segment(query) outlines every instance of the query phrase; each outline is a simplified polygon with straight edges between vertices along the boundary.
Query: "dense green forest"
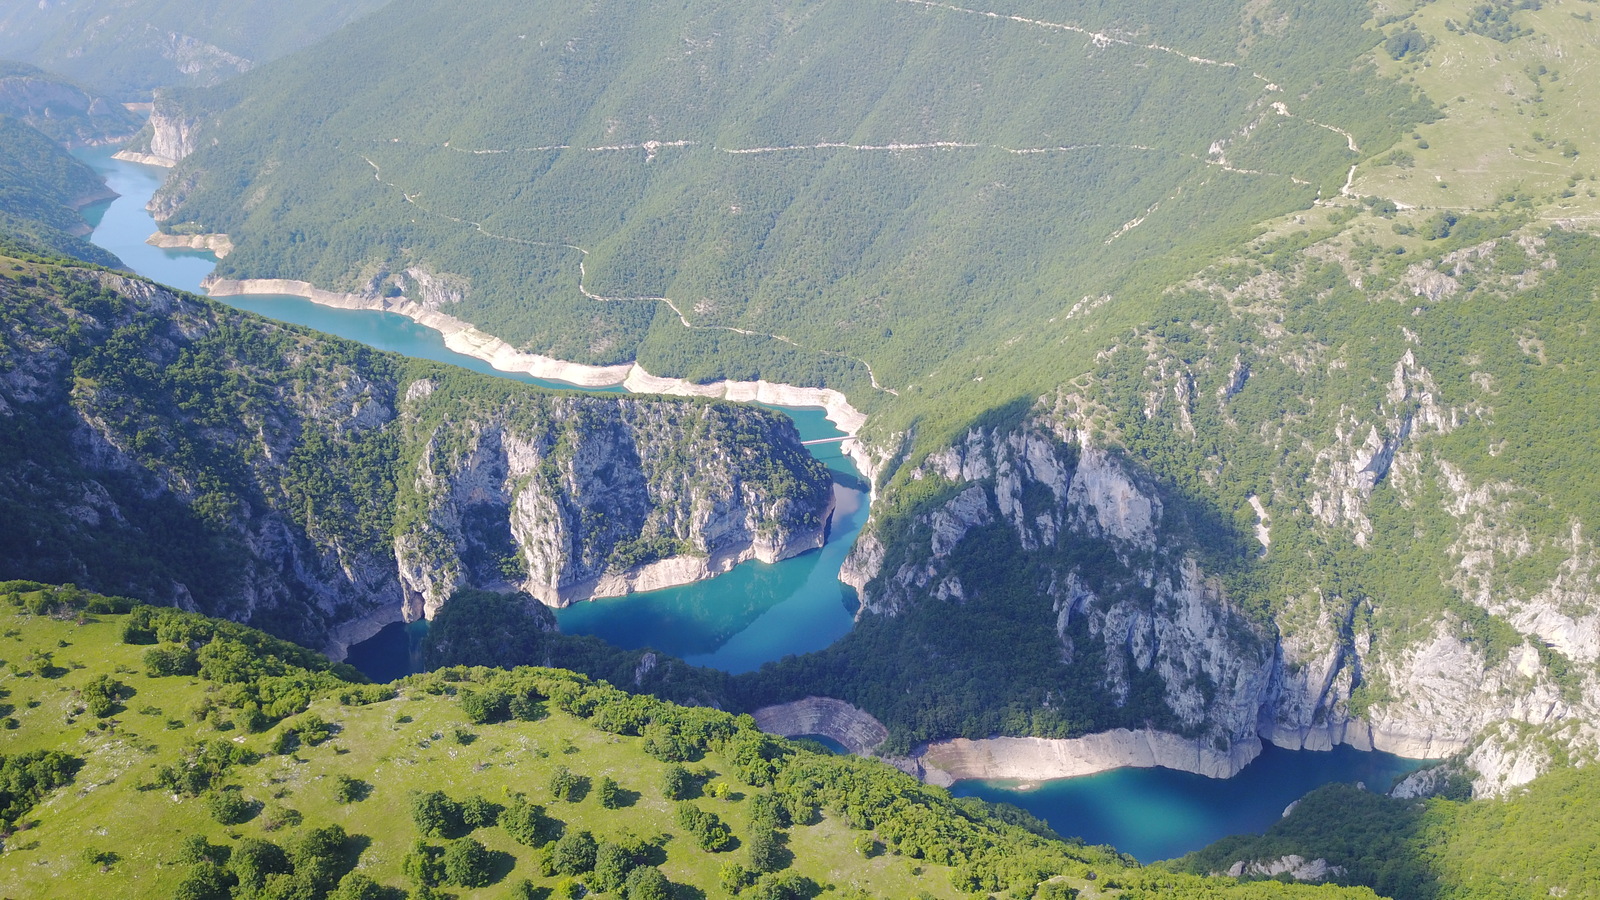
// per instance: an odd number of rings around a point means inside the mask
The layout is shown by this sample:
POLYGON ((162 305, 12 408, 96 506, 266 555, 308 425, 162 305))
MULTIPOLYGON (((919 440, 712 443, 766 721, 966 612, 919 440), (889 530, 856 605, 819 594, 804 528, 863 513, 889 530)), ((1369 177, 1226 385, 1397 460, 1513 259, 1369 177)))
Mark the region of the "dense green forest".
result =
POLYGON ((212 84, 307 45, 382 5, 383 0, 342 0, 210 3, 200 0, 93 0, 89 2, 12 4, 0 12, 0 57, 25 61, 72 78, 120 100, 147 100, 155 88, 177 84, 212 84))
POLYGON ((0 114, 0 233, 11 247, 26 252, 65 255, 103 266, 122 267, 118 257, 82 239, 90 228, 77 210, 88 202, 113 197, 100 177, 51 139, 13 115, 0 114))
POLYGON ((748 718, 640 697, 562 670, 451 667, 386 685, 364 684, 352 671, 239 625, 64 587, 0 582, 6 741, 0 764, 5 830, 0 889, 13 896, 41 896, 66 890, 130 897, 229 898, 629 897, 853 898, 974 896, 1148 898, 1373 897, 1370 891, 1237 882, 1138 867, 1109 849, 1062 841, 1025 812, 949 796, 875 761, 835 756, 758 732, 748 718))
POLYGON ((701 380, 754 377, 843 388, 885 434, 917 422, 916 436, 936 443, 985 408, 1046 390, 1090 364, 1093 339, 1143 317, 1162 287, 1263 220, 1338 193, 1357 146, 1387 146, 1411 123, 1433 116, 1428 105, 1355 61, 1376 43, 1361 3, 1288 3, 1270 28, 1231 4, 1014 5, 998 17, 943 4, 823 3, 778 10, 704 1, 678 9, 478 3, 443 26, 437 6, 396 2, 315 47, 316 67, 285 60, 208 92, 173 93, 172 108, 206 121, 211 140, 184 163, 161 203, 175 208, 164 227, 230 233, 237 248, 218 268, 223 277, 292 277, 334 289, 415 290, 406 267, 458 275, 470 286, 451 312, 522 347, 587 363, 638 360, 653 371, 701 380))

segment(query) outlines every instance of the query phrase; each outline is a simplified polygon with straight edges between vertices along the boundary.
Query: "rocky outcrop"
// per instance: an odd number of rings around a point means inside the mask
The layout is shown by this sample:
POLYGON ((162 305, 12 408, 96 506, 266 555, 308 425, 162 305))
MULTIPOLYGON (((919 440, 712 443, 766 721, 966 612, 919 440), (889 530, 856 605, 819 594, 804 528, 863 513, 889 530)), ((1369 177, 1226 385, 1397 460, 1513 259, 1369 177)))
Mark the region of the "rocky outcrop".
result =
POLYGON ((31 446, 12 448, 0 483, 0 573, 82 585, 233 618, 341 655, 344 647, 399 619, 430 615, 459 587, 528 588, 549 603, 688 581, 724 570, 743 557, 773 560, 821 545, 833 494, 827 470, 806 452, 787 418, 765 410, 706 401, 555 393, 440 367, 409 367, 396 357, 273 323, 113 273, 71 269, 65 277, 88 283, 70 301, 24 265, 25 273, 0 279, 0 293, 13 325, 0 339, 0 416, 8 433, 31 435, 31 446))
MULTIPOLYGON (((799 387, 763 381, 723 381, 701 384, 651 374, 636 363, 608 366, 589 366, 521 351, 502 340, 440 310, 441 297, 419 301, 401 297, 384 297, 375 289, 360 293, 343 293, 320 289, 306 282, 286 279, 225 279, 209 276, 202 285, 213 296, 260 294, 286 294, 303 297, 319 304, 337 308, 395 312, 441 333, 447 347, 456 352, 482 359, 501 371, 519 372, 585 387, 622 386, 631 392, 701 397, 793 407, 820 406, 839 429, 853 436, 867 420, 865 414, 851 406, 843 393, 832 389, 799 387)), ((847 441, 843 449, 860 463, 864 474, 876 471, 876 465, 859 442, 847 441)))
POLYGON ((1345 871, 1344 867, 1331 865, 1323 858, 1308 860, 1298 855, 1290 854, 1274 860, 1256 861, 1238 861, 1223 874, 1235 878, 1248 878, 1253 877, 1274 878, 1284 874, 1297 881, 1320 882, 1342 875, 1345 871))
POLYGON ((171 168, 198 148, 199 120, 171 109, 158 99, 145 127, 126 148, 115 155, 116 159, 171 168))
POLYGON ((698 581, 750 559, 773 562, 822 545, 833 496, 826 471, 806 455, 787 420, 776 416, 746 417, 723 406, 617 397, 539 395, 535 403, 517 396, 476 409, 462 409, 458 398, 418 381, 409 388, 400 416, 423 449, 413 471, 404 473, 420 507, 402 520, 394 551, 408 599, 406 618, 430 617, 458 586, 507 584, 553 606, 698 581), (773 461, 800 478, 766 479, 762 468, 773 461), (411 422, 438 422, 424 428, 411 422))
POLYGON ((808 697, 801 700, 763 707, 751 713, 762 731, 787 737, 820 735, 836 742, 857 755, 867 756, 888 738, 888 730, 878 720, 859 708, 839 700, 822 697, 808 697))
POLYGON ((211 251, 219 260, 233 251, 232 239, 226 234, 191 234, 185 235, 156 232, 146 239, 146 243, 159 248, 168 249, 189 249, 211 251))

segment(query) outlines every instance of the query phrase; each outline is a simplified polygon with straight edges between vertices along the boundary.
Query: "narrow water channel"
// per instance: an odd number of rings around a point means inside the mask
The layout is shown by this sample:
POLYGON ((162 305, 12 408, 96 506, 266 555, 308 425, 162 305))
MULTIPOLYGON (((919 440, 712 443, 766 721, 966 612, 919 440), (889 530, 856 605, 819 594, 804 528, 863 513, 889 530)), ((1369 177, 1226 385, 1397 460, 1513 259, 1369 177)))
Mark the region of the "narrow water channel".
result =
MULTIPOLYGON (((556 613, 563 632, 596 635, 625 648, 648 647, 731 672, 746 672, 785 655, 821 650, 851 630, 856 602, 854 591, 838 581, 839 566, 867 517, 866 494, 855 488, 861 476, 834 443, 812 447, 813 453, 841 476, 835 487, 838 508, 828 542, 822 549, 771 565, 749 562, 720 577, 693 585, 571 606, 556 613)), ((1061 834, 1113 846, 1143 861, 1179 856, 1229 834, 1264 831, 1297 798, 1323 783, 1360 781, 1379 791, 1421 763, 1381 753, 1362 753, 1343 746, 1330 753, 1268 749, 1233 779, 1222 781, 1165 769, 1123 769, 1087 777, 1049 782, 1033 790, 1002 782, 962 782, 952 793, 1017 804, 1046 820, 1061 834)), ((90 240, 115 253, 137 272, 159 282, 194 292, 216 262, 209 252, 157 249, 144 242, 157 228, 143 206, 167 174, 163 169, 113 160, 109 150, 90 149, 77 154, 103 174, 120 198, 87 212, 97 227, 90 240)), ((559 389, 575 389, 572 385, 496 370, 483 361, 447 349, 440 334, 393 313, 331 309, 291 295, 218 298, 230 306, 348 338, 382 349, 559 389)), ((351 650, 350 661, 375 680, 389 680, 416 670, 414 650, 426 624, 393 625, 351 650)), ((840 435, 819 409, 786 409, 806 440, 840 435)))
MULTIPOLYGON (((834 443, 809 448, 840 477, 835 485, 836 514, 825 547, 775 564, 746 563, 727 574, 697 584, 571 606, 556 613, 562 631, 572 634, 594 634, 625 648, 649 647, 700 664, 735 672, 748 671, 786 655, 823 649, 851 629, 857 601, 853 590, 838 581, 838 570, 868 514, 860 474, 834 443)), ((115 254, 138 273, 159 282, 196 293, 217 260, 207 251, 157 249, 144 242, 157 228, 144 206, 166 176, 166 169, 112 159, 112 150, 95 148, 77 154, 105 176, 119 198, 87 212, 96 227, 90 240, 115 254)), ((484 361, 449 350, 439 333, 396 313, 328 308, 294 296, 254 295, 216 298, 230 306, 353 340, 396 353, 448 363, 549 388, 576 390, 571 384, 496 370, 484 361)), ((371 677, 390 679, 409 672, 419 627, 395 625, 351 651, 351 661, 371 677)), ((775 408, 791 416, 804 440, 843 436, 819 408, 775 408)))

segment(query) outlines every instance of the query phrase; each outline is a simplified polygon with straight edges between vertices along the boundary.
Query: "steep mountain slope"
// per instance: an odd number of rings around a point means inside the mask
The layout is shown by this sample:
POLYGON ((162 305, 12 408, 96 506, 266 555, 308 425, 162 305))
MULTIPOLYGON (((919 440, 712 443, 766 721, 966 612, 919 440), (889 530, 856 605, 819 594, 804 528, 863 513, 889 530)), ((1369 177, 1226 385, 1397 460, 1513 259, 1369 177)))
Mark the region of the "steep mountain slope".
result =
MULTIPOLYGON (((858 408, 881 410, 882 429, 926 416, 951 424, 996 401, 1051 387, 1069 314, 1085 298, 1115 292, 1260 220, 1338 193, 1359 146, 1388 144, 1428 110, 1358 61, 1373 43, 1361 4, 1286 4, 1258 17, 1247 3, 1144 3, 1075 9, 1037 2, 978 8, 923 2, 596 5, 472 3, 470 16, 411 0, 391 5, 307 52, 211 91, 173 96, 157 113, 194 129, 187 157, 155 205, 169 229, 230 233, 235 249, 217 270, 222 278, 281 277, 374 296, 411 288, 394 276, 411 267, 458 276, 467 287, 451 313, 528 350, 592 364, 635 360, 657 374, 828 384, 848 391, 858 408)), ((1143 313, 1134 306, 1094 313, 1097 324, 1143 313)))
POLYGON ((155 88, 175 84, 212 84, 307 45, 382 5, 383 0, 339 0, 335 2, 235 2, 220 4, 189 0, 40 0, 36 3, 9 4, 0 14, 0 57, 24 60, 78 80, 120 99, 147 99, 155 88))
POLYGON ((979 894, 1042 898, 1374 898, 1368 890, 1240 883, 1137 867, 1108 849, 1062 842, 1021 811, 950 798, 875 761, 835 756, 759 733, 747 718, 636 697, 558 669, 452 669, 383 686, 351 683, 349 670, 249 629, 167 609, 137 608, 77 589, 0 582, 0 649, 12 664, 5 680, 5 742, 0 891, 19 897, 95 894, 130 898, 357 897, 434 897, 579 897, 586 893, 643 900, 688 896, 775 898, 961 897, 979 894))
POLYGON ((91 229, 78 210, 87 204, 115 196, 100 177, 48 137, 17 117, 0 114, 0 235, 13 250, 51 255, 63 254, 100 265, 121 267, 121 261, 114 255, 82 239, 91 229))
POLYGON ((832 502, 827 470, 807 454, 788 419, 761 409, 706 402, 554 393, 433 364, 416 363, 246 314, 116 273, 7 260, 0 277, 4 334, 0 341, 0 454, 0 570, 16 576, 66 580, 248 621, 305 643, 339 650, 389 621, 431 615, 457 586, 516 586, 556 604, 704 577, 745 558, 777 559, 820 545, 832 502))
POLYGON ((141 128, 141 119, 123 106, 29 65, 0 61, 0 114, 15 117, 66 147, 101 145, 125 141, 141 128))

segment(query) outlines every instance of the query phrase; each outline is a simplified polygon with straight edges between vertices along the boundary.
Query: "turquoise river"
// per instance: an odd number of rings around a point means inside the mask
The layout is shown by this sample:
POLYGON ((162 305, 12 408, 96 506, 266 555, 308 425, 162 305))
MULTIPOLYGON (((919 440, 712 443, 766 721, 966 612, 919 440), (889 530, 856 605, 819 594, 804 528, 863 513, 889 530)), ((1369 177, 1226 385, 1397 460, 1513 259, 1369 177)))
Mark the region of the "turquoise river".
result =
MULTIPOLYGON (((833 444, 812 448, 836 474, 837 513, 825 547, 773 565, 748 563, 719 578, 689 586, 576 605, 557 612, 563 632, 595 635, 627 648, 647 646, 700 664, 740 673, 787 655, 822 649, 851 630, 856 600, 853 590, 837 581, 838 569, 868 514, 859 474, 833 444)), ((1378 790, 1419 764, 1396 757, 1341 748, 1331 753, 1293 752, 1270 748, 1236 777, 1224 781, 1163 769, 1123 769, 1086 777, 1049 782, 1032 790, 1005 783, 962 782, 952 792, 1017 804, 1048 820, 1060 833, 1112 845, 1144 861, 1180 855, 1231 833, 1263 831, 1293 800, 1323 783, 1359 780, 1378 790)), ((105 176, 120 198, 85 211, 95 229, 91 241, 118 255, 131 269, 158 282, 195 292, 216 261, 209 252, 160 250, 144 242, 157 228, 144 206, 167 172, 159 168, 114 160, 109 150, 92 149, 77 154, 105 176)), ((571 385, 500 372, 483 361, 448 350, 439 334, 397 314, 326 308, 296 296, 220 297, 230 306, 359 341, 378 348, 560 389, 571 385)), ((420 626, 392 626, 351 651, 351 661, 372 677, 386 679, 407 673, 420 626)), ((806 440, 840 435, 819 409, 786 409, 806 440)))

